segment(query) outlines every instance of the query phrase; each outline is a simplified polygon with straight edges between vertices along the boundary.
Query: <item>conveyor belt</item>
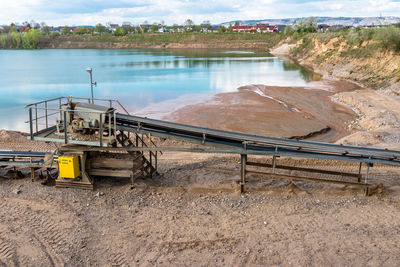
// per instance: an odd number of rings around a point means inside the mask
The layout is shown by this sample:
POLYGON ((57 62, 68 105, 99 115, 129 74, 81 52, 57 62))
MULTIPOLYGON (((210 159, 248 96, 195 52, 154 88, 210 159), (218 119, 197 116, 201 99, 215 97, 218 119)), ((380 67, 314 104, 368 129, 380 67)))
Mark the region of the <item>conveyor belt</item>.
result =
POLYGON ((47 153, 39 152, 31 152, 9 151, 0 151, 0 166, 4 167, 5 166, 26 167, 38 167, 42 166, 45 162, 45 160, 44 159, 47 153))
POLYGON ((117 113, 116 116, 117 126, 119 130, 147 133, 164 138, 170 138, 180 140, 185 140, 189 142, 222 148, 229 148, 237 152, 239 148, 249 154, 269 154, 285 156, 311 158, 330 159, 371 163, 379 163, 400 166, 400 151, 352 146, 346 146, 335 144, 274 138, 224 131, 157 120, 117 113))

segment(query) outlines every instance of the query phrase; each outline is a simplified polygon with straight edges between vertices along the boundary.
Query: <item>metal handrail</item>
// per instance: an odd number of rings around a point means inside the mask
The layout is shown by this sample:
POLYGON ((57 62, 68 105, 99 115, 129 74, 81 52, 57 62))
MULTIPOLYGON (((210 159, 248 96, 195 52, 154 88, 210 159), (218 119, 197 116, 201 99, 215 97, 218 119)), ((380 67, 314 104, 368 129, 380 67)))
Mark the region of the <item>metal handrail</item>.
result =
POLYGON ((127 110, 119 101, 120 100, 115 100, 115 102, 117 102, 121 108, 125 111, 127 115, 131 115, 130 114, 127 110))
MULTIPOLYGON (((107 112, 101 111, 97 111, 93 110, 93 111, 75 110, 68 110, 53 108, 44 108, 38 107, 33 109, 44 110, 48 110, 61 111, 74 112, 91 113, 96 113, 101 114, 99 113, 104 114, 110 113, 114 112, 112 110, 110 111, 105 111, 107 112)), ((54 115, 53 113, 52 115, 54 115)), ((48 116, 50 116, 49 114, 48 116)))
MULTIPOLYGON (((44 115, 40 117, 33 119, 31 120, 34 121, 44 118, 57 114, 59 114, 59 112, 55 112, 53 113, 44 115)), ((29 119, 28 121, 23 122, 25 123, 29 123, 29 119)), ((48 108, 47 110, 49 110, 48 108)))
MULTIPOLYGON (((23 107, 27 108, 36 105, 42 104, 46 102, 51 102, 56 100, 65 99, 69 99, 86 100, 91 100, 91 98, 78 97, 74 97, 70 96, 71 97, 62 96, 60 97, 54 98, 37 102, 32 103, 25 106, 23 107)), ((116 102, 119 100, 111 99, 106 99, 94 98, 93 100, 99 101, 110 102, 108 101, 116 102)))

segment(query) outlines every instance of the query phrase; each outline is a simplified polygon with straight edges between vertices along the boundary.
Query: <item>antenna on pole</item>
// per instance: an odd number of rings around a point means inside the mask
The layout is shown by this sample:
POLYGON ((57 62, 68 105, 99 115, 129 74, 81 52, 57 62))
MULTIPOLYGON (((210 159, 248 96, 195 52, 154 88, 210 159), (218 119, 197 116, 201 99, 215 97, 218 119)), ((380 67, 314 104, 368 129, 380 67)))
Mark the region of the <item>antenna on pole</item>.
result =
POLYGON ((93 89, 93 85, 97 84, 96 83, 95 81, 93 84, 92 73, 92 68, 90 67, 89 66, 86 70, 90 75, 91 92, 91 101, 93 105, 94 103, 93 89))

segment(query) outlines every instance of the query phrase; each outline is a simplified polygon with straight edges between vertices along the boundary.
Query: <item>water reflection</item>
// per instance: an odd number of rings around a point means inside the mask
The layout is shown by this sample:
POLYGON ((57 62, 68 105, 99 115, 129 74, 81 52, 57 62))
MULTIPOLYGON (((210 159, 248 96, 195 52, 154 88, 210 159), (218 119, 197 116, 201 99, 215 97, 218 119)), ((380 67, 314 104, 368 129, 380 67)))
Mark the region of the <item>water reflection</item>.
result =
POLYGON ((47 98, 72 95, 85 97, 89 95, 89 88, 88 75, 85 71, 86 67, 91 66, 94 70, 94 79, 99 83, 95 90, 95 96, 101 98, 117 98, 133 112, 151 104, 174 99, 187 94, 202 94, 233 91, 241 86, 251 84, 261 84, 281 86, 304 86, 311 81, 315 81, 318 77, 306 69, 292 62, 284 61, 261 51, 231 51, 198 49, 166 50, 137 49, 121 50, 82 50, 78 49, 70 50, 36 50, 32 51, 18 50, 0 50, 0 94, 0 129, 28 130, 22 122, 27 119, 27 112, 22 108, 25 104, 47 98))

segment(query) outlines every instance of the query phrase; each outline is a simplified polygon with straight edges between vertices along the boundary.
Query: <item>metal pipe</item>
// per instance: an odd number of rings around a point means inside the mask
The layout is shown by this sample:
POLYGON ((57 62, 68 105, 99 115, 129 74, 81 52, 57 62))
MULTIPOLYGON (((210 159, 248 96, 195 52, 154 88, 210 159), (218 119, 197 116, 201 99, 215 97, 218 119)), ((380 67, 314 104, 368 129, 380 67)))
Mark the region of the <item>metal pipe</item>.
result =
POLYGON ((30 106, 29 111, 29 116, 30 132, 30 136, 31 140, 34 140, 33 133, 33 127, 32 123, 33 125, 32 116, 32 109, 30 106))
POLYGON ((47 105, 47 101, 45 101, 45 116, 46 120, 45 118, 46 122, 46 128, 48 128, 48 118, 47 105))
POLYGON ((66 121, 67 115, 67 111, 64 111, 64 118, 63 122, 64 126, 64 141, 66 145, 68 143, 67 128, 67 119, 66 121))
POLYGON ((365 179, 365 183, 367 183, 369 175, 370 164, 368 163, 367 162, 367 167, 365 179))
POLYGON ((114 137, 116 141, 117 124, 116 126, 116 114, 115 109, 113 114, 114 122, 114 137))
POLYGON ((92 70, 90 70, 90 77, 91 91, 91 96, 92 104, 94 104, 94 100, 93 89, 93 85, 92 74, 92 70))
MULTIPOLYGON (((58 110, 57 112, 49 114, 47 114, 48 117, 59 113, 58 110)), ((45 116, 39 116, 37 119, 39 120, 40 119, 45 118, 45 116)), ((25 123, 29 123, 29 119, 28 121, 25 121, 25 123)), ((34 118, 33 121, 35 121, 34 118)), ((40 109, 39 107, 38 109, 40 109)), ((41 125, 40 123, 39 125, 41 125)))
POLYGON ((99 137, 100 147, 104 146, 102 145, 103 141, 103 129, 102 125, 103 127, 102 122, 102 113, 100 113, 99 116, 99 137))
POLYGON ((37 109, 37 105, 35 105, 35 118, 36 132, 38 132, 38 121, 37 116, 38 118, 37 109))
POLYGON ((247 156, 246 154, 241 154, 241 175, 240 190, 243 194, 246 181, 246 172, 247 156))
POLYGON ((62 116, 61 103, 61 98, 59 98, 59 107, 60 117, 60 121, 62 116))
POLYGON ((276 163, 276 157, 274 154, 273 158, 272 169, 272 173, 275 173, 276 163))
POLYGON ((56 97, 58 98, 54 98, 41 101, 29 104, 23 107, 28 108, 35 105, 36 104, 41 104, 47 101, 48 102, 49 102, 59 99, 61 102, 61 98, 63 98, 64 97, 56 97))
POLYGON ((108 118, 109 116, 108 121, 108 126, 109 130, 108 133, 109 143, 111 140, 111 129, 112 131, 111 124, 111 113, 112 112, 108 113, 108 118))

